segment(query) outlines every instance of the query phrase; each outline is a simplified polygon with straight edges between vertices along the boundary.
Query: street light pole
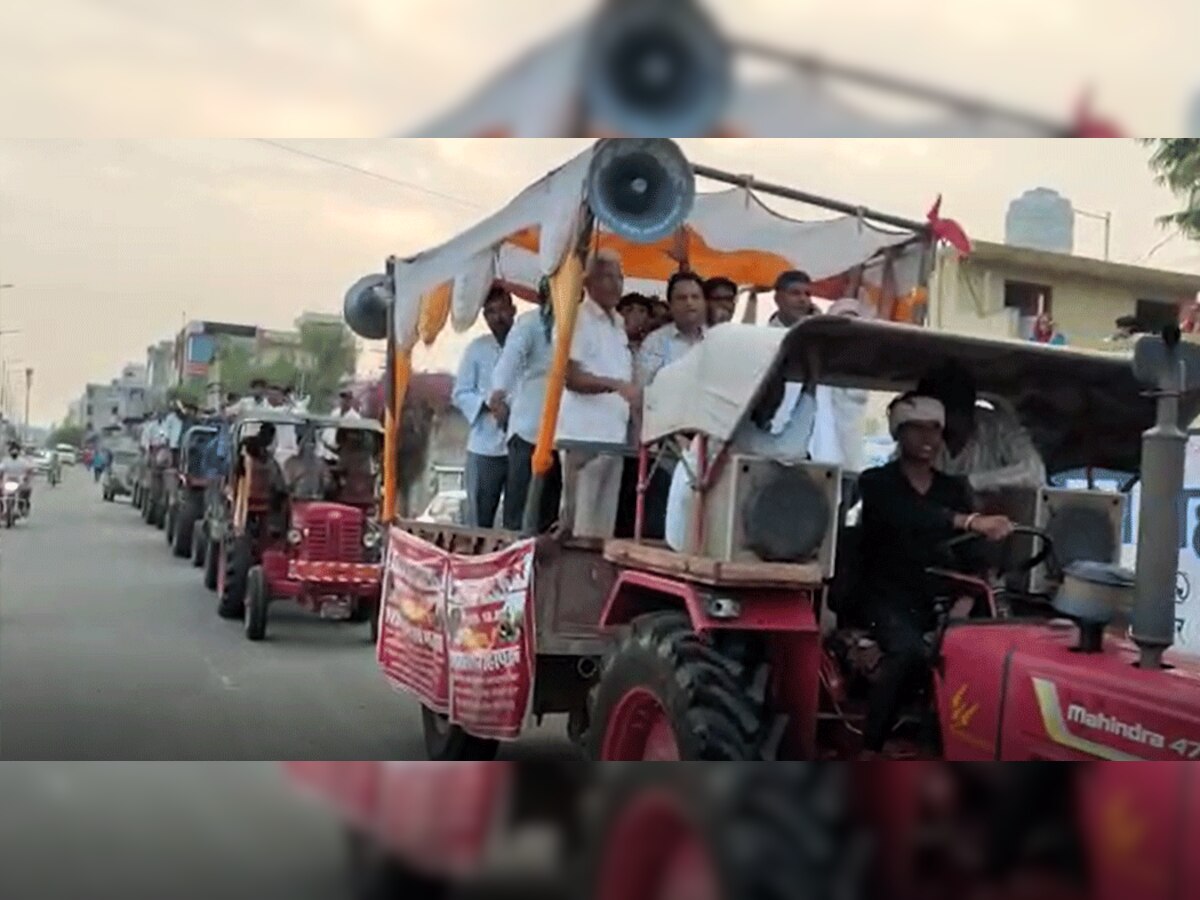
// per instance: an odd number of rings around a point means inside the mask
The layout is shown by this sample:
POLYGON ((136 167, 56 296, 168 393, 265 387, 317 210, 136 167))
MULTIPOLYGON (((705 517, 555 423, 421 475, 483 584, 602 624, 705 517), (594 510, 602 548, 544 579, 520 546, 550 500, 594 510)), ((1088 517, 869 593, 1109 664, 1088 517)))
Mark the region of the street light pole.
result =
POLYGON ((34 369, 31 367, 26 367, 25 372, 25 396, 24 419, 24 438, 27 443, 30 438, 30 406, 31 392, 34 369))

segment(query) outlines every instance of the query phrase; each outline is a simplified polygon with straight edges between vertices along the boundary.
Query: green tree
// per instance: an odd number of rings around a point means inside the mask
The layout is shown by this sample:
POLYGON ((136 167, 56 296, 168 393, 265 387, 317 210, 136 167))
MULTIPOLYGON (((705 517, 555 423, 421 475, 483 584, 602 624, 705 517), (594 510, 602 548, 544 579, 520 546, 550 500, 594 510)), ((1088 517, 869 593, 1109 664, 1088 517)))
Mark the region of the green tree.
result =
POLYGON ((1156 139, 1143 139, 1142 143, 1152 148, 1149 164, 1156 175, 1156 182, 1168 188, 1184 204, 1182 209, 1159 217, 1158 221, 1162 226, 1174 228, 1188 238, 1200 240, 1200 138, 1160 138, 1156 139))
POLYGON ((67 444, 76 447, 81 447, 85 436, 83 427, 76 425, 64 425, 53 430, 47 441, 47 446, 52 447, 61 444, 67 444))
POLYGON ((219 339, 215 357, 216 366, 222 392, 227 393, 231 391, 243 395, 248 392, 251 380, 260 374, 255 368, 252 350, 243 343, 232 340, 225 335, 219 339))
POLYGON ((332 406, 340 383, 355 373, 357 364, 357 346, 352 334, 345 326, 316 323, 306 323, 300 330, 302 356, 305 363, 299 374, 303 377, 303 390, 311 399, 310 410, 324 412, 332 406))

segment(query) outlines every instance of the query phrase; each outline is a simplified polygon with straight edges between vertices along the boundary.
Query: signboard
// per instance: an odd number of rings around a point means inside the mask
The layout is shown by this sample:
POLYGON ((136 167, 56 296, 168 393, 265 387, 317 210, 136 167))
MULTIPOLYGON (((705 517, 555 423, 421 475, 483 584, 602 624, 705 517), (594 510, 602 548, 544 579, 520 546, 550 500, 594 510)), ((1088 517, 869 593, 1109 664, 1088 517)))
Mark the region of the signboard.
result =
POLYGON ((534 621, 532 595, 534 541, 522 541, 496 553, 480 556, 452 555, 399 529, 391 529, 383 590, 384 605, 376 659, 392 684, 477 737, 511 741, 519 736, 528 714, 534 677, 534 621))

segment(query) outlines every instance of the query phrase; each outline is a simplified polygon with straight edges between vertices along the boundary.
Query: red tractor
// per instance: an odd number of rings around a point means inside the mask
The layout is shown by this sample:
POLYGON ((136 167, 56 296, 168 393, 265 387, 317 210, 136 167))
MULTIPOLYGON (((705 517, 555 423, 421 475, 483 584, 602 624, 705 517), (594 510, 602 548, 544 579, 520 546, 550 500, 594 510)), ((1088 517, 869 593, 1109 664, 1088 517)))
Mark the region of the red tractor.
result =
POLYGON ((1132 768, 1097 762, 1066 768, 1044 763, 1020 766, 887 762, 868 767, 829 763, 758 766, 590 766, 583 764, 312 762, 286 764, 297 782, 334 808, 347 826, 356 896, 364 898, 441 897, 530 897, 581 900, 805 900, 812 898, 923 900, 1190 900, 1200 894, 1200 860, 1189 850, 1200 836, 1200 776, 1184 763, 1154 763, 1132 768))
POLYGON ((255 563, 247 570, 244 609, 245 634, 252 642, 265 638, 270 604, 290 599, 324 618, 369 623, 372 643, 377 637, 383 532, 377 521, 378 469, 382 427, 371 420, 326 420, 309 418, 300 429, 300 453, 282 466, 287 490, 282 517, 286 522, 282 540, 274 536, 262 544, 255 563), (334 435, 338 446, 325 449, 338 455, 336 463, 321 458, 316 451, 323 432, 334 435))

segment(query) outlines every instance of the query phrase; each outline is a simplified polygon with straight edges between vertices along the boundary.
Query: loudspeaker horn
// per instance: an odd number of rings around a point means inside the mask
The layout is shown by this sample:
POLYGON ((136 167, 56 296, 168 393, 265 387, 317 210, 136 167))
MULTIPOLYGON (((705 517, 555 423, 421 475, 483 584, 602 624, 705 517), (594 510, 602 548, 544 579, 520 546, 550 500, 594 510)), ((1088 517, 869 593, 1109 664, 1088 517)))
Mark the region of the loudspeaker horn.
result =
POLYGON ((728 103, 733 83, 733 52, 709 15, 692 0, 610 0, 594 21, 583 65, 584 105, 588 119, 609 131, 637 137, 665 136, 677 137, 710 135, 716 129, 728 103))
POLYGON ((373 274, 364 277, 355 282, 346 293, 344 301, 344 319, 353 332, 361 337, 371 340, 382 340, 388 337, 388 312, 390 304, 394 301, 388 276, 381 274, 373 274))
POLYGON ((643 139, 626 138, 600 140, 594 152, 587 179, 587 198, 592 211, 602 225, 619 236, 636 243, 652 243, 670 236, 683 225, 691 211, 695 200, 695 175, 689 162, 677 145, 669 139, 643 139))

